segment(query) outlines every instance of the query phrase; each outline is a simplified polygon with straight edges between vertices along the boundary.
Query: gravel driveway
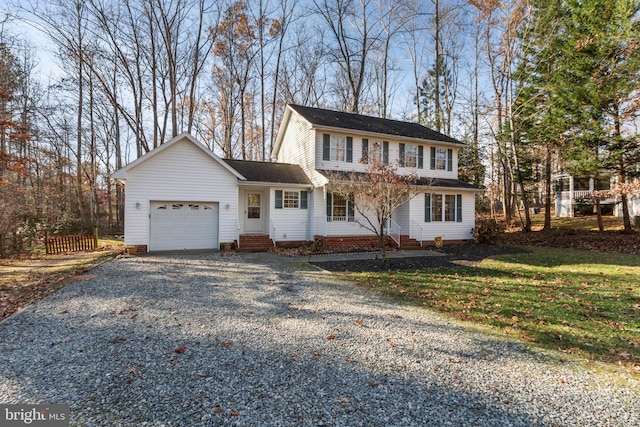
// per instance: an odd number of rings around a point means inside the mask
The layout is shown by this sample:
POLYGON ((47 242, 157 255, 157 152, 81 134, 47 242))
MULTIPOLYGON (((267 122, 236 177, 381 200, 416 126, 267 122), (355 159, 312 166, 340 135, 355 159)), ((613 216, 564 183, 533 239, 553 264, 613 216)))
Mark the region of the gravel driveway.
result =
POLYGON ((94 269, 85 278, 0 324, 0 403, 59 403, 71 406, 71 425, 145 425, 152 426, 227 425, 357 425, 552 426, 640 426, 640 388, 637 382, 622 383, 605 374, 598 373, 530 351, 521 345, 469 329, 438 315, 399 306, 347 284, 310 265, 268 255, 179 254, 115 259, 94 269))

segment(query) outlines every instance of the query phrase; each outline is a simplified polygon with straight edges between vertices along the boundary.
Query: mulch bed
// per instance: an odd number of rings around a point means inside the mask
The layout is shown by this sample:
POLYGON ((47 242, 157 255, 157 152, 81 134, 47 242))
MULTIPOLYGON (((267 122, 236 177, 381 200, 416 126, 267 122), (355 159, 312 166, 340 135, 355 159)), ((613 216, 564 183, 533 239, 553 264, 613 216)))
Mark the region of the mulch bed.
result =
POLYGON ((445 256, 420 256, 400 258, 389 258, 384 263, 381 259, 313 262, 312 264, 329 271, 340 272, 364 272, 398 270, 417 270, 429 268, 450 267, 456 267, 463 263, 474 263, 493 256, 506 254, 521 253, 526 249, 508 246, 503 246, 472 244, 463 244, 459 245, 445 246, 436 251, 445 254, 445 256))

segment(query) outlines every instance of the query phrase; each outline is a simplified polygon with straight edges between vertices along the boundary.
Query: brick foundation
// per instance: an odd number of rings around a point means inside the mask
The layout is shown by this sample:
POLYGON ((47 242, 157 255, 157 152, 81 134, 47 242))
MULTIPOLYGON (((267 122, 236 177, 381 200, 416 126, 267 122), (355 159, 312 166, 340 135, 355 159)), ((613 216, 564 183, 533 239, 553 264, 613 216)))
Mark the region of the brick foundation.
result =
MULTIPOLYGON (((345 252, 361 250, 375 250, 379 248, 379 241, 377 236, 342 236, 338 237, 328 236, 315 236, 313 246, 314 252, 345 252)), ((394 249, 398 247, 397 245, 390 237, 386 236, 385 241, 386 247, 389 249, 394 249)))

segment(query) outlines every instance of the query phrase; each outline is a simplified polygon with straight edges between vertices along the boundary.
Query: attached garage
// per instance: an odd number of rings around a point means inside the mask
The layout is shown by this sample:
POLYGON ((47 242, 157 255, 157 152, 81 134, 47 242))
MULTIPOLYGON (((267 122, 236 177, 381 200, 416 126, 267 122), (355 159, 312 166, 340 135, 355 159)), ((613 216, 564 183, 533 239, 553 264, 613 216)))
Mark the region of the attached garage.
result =
POLYGON ((115 172, 112 176, 125 184, 125 245, 138 246, 138 251, 157 251, 201 249, 219 249, 221 242, 230 243, 238 239, 238 182, 247 179, 208 149, 188 134, 181 134, 115 172))
POLYGON ((219 204, 214 202, 159 202, 155 201, 150 203, 150 251, 196 249, 214 249, 219 247, 218 229, 219 225, 219 204))

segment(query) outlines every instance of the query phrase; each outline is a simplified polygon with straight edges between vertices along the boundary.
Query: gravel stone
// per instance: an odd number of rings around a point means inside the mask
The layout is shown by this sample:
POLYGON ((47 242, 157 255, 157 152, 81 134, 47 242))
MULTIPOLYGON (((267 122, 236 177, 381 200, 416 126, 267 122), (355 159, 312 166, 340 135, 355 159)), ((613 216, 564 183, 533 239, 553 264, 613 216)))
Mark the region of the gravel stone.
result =
POLYGON ((588 369, 494 335, 475 331, 432 312, 402 306, 351 285, 325 271, 302 261, 270 254, 224 255, 217 253, 176 253, 117 258, 96 268, 56 294, 8 318, 0 324, 0 401, 4 403, 55 403, 71 405, 71 425, 160 426, 275 426, 298 425, 327 426, 532 426, 640 426, 640 383, 635 379, 588 369))

